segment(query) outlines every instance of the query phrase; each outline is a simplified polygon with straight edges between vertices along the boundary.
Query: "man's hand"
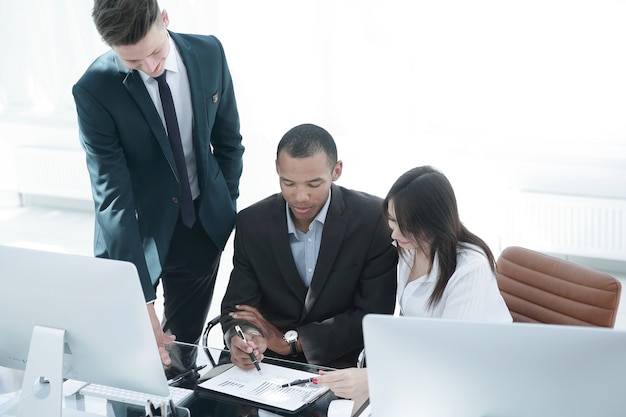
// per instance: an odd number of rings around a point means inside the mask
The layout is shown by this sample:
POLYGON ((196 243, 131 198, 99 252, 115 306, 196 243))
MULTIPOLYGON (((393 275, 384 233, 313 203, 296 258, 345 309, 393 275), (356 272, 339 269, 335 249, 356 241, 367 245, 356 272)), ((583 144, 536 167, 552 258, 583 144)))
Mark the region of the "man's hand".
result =
POLYGON ((247 344, 242 338, 236 334, 231 339, 230 349, 231 357, 231 362, 240 368, 245 369, 255 368, 255 367, 249 353, 253 353, 257 361, 261 362, 264 357, 263 353, 267 348, 266 339, 262 336, 249 333, 245 333, 247 344))
POLYGON ((264 336, 266 348, 268 348, 274 352, 284 355, 289 355, 291 351, 290 346, 283 340, 283 333, 267 320, 264 317, 256 308, 246 305, 236 305, 237 310, 229 314, 232 318, 249 322, 258 328, 264 336))
POLYGON ((167 367, 171 365, 171 359, 167 350, 166 349, 165 344, 171 342, 175 340, 175 335, 166 335, 163 331, 161 326, 160 321, 157 317, 153 302, 147 304, 148 311, 152 327, 154 333, 162 363, 167 367))

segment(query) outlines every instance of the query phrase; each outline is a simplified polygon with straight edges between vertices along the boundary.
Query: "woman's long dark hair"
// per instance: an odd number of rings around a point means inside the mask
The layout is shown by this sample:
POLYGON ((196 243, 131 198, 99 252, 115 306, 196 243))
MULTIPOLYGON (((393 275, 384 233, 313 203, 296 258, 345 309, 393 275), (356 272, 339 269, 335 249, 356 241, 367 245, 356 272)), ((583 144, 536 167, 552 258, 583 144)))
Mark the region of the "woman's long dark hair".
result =
POLYGON ((398 178, 389 191, 382 206, 388 216, 389 201, 392 201, 396 220, 401 234, 407 238, 411 237, 419 242, 427 242, 430 246, 429 258, 431 262, 431 269, 434 262, 435 254, 438 254, 440 269, 434 290, 428 302, 428 308, 434 307, 441 299, 446 286, 457 265, 457 249, 465 243, 474 244, 482 249, 487 257, 492 269, 495 273, 495 258, 488 246, 483 240, 468 230, 460 221, 455 194, 449 181, 442 173, 430 166, 421 166, 408 171, 398 178))

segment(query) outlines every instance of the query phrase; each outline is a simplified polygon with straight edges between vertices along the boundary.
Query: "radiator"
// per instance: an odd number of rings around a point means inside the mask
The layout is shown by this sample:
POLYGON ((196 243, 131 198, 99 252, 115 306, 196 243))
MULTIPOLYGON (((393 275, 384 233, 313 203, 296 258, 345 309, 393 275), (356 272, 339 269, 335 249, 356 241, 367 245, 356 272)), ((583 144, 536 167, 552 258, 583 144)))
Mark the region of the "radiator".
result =
POLYGON ((17 177, 17 188, 19 193, 23 195, 29 195, 87 200, 91 200, 91 190, 88 172, 86 166, 84 153, 80 150, 70 150, 35 147, 24 147, 17 148, 16 155, 17 177))
POLYGON ((559 195, 525 192, 516 192, 509 195, 505 209, 504 236, 503 247, 515 244, 537 250, 559 254, 623 261, 626 261, 626 200, 559 195))

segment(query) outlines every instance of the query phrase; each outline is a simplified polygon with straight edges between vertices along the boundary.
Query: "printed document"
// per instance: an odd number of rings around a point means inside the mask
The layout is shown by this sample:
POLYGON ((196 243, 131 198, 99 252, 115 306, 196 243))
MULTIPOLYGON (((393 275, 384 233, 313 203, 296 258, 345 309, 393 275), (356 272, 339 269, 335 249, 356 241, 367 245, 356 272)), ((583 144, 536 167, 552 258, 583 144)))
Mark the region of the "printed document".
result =
POLYGON ((281 385, 300 379, 316 377, 317 374, 261 362, 261 373, 255 369, 244 370, 234 366, 220 374, 202 383, 197 387, 238 397, 258 403, 291 411, 297 410, 303 406, 312 402, 326 392, 328 388, 309 383, 281 388, 281 385))

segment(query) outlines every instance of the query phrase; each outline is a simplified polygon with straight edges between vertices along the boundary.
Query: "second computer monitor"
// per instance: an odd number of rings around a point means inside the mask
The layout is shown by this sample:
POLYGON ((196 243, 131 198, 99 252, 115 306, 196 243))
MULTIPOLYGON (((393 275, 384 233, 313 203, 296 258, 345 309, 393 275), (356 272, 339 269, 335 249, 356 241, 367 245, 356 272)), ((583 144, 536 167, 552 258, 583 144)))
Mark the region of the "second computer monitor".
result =
POLYGON ((436 417, 450 416, 461 417, 553 417, 557 416, 580 417, 600 416, 607 417, 620 417, 626 415, 626 397, 623 393, 626 382, 626 332, 604 328, 599 328, 520 323, 502 324, 377 315, 369 315, 364 318, 363 326, 372 411, 374 416, 393 416, 406 415, 436 417))

